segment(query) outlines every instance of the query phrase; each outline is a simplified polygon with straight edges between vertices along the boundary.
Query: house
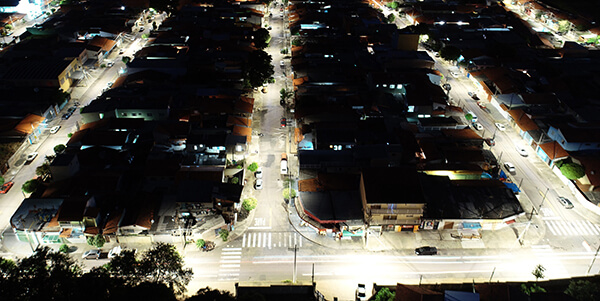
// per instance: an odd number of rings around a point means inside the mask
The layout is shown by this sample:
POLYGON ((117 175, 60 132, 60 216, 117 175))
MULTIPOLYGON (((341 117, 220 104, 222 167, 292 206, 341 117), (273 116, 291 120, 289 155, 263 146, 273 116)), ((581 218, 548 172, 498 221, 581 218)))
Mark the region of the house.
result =
POLYGON ((57 155, 52 161, 50 165, 50 172, 52 176, 52 181, 61 181, 65 179, 69 178, 75 175, 80 170, 80 166, 77 154, 73 153, 62 153, 57 155))
POLYGON ((2 77, 3 82, 7 83, 11 83, 16 86, 29 87, 54 87, 59 88, 63 91, 68 91, 73 85, 75 81, 73 77, 74 73, 82 68, 78 59, 74 59, 66 60, 54 58, 46 58, 44 59, 30 59, 12 62, 2 77))
POLYGON ((547 135, 555 141, 559 143, 562 148, 568 152, 575 151, 596 150, 600 150, 600 124, 565 123, 555 123, 550 125, 547 135))
POLYGON ((10 219, 11 226, 18 240, 30 243, 36 247, 44 243, 58 243, 62 242, 59 236, 61 230, 55 227, 52 232, 46 232, 42 231, 57 214, 61 205, 65 199, 54 198, 50 199, 32 199, 28 198, 24 199, 10 219))

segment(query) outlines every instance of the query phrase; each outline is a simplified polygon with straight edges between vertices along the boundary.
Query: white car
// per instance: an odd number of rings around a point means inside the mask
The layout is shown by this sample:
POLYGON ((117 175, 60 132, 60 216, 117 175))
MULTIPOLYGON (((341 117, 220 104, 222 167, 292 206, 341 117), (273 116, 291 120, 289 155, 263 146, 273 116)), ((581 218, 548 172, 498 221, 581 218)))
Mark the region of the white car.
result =
POLYGON ((82 258, 85 259, 99 259, 101 254, 101 250, 99 249, 91 249, 93 250, 89 250, 83 253, 82 258))
POLYGON ((365 301, 367 300, 366 295, 366 288, 365 284, 358 284, 358 287, 356 288, 355 295, 355 300, 358 301, 365 301))
POLYGON ((480 130, 479 131, 484 129, 484 128, 481 124, 477 123, 473 122, 475 123, 472 123, 472 125, 476 130, 480 130))
POLYGON ((515 147, 517 151, 521 156, 525 157, 529 156, 528 155, 526 148, 522 145, 516 145, 516 147, 515 147))
POLYGON ((57 133, 60 130, 61 126, 59 125, 57 126, 55 126, 50 129, 50 133, 53 134, 57 133))
POLYGON ((28 162, 32 162, 38 155, 38 153, 37 152, 33 152, 29 154, 28 153, 26 160, 28 162))
POLYGON ((468 111, 467 114, 470 115, 471 115, 472 119, 471 117, 471 122, 473 123, 477 122, 478 118, 472 111, 468 111))
POLYGON ((255 176, 257 179, 261 179, 263 177, 263 173, 261 169, 262 168, 258 168, 256 172, 255 171, 255 176))
POLYGON ((506 128, 503 124, 499 123, 495 123, 495 126, 499 129, 497 130, 504 131, 506 130, 506 128))
POLYGON ((257 190, 261 190, 263 187, 263 180, 261 178, 257 178, 254 187, 257 190))
POLYGON ((285 63, 282 59, 282 61, 280 61, 280 67, 283 68, 285 67, 285 63))
POLYGON ((509 173, 514 174, 516 171, 515 167, 512 163, 508 162, 506 162, 505 161, 504 166, 507 170, 509 173))
POLYGON ((455 72, 456 71, 451 71, 450 73, 452 77, 457 78, 460 76, 459 73, 455 72))
POLYGON ((121 246, 116 246, 110 250, 108 254, 108 258, 113 258, 117 256, 121 253, 122 249, 121 246))

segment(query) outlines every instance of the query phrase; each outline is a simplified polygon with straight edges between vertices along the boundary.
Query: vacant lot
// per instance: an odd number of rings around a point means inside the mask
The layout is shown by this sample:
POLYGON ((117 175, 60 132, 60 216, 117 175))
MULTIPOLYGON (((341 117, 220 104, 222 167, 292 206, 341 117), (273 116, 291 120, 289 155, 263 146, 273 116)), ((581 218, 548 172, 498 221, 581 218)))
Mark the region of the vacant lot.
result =
POLYGON ((13 142, 9 143, 0 143, 0 169, 3 174, 6 170, 5 169, 6 164, 10 158, 17 150, 21 144, 21 143, 16 142, 13 142))

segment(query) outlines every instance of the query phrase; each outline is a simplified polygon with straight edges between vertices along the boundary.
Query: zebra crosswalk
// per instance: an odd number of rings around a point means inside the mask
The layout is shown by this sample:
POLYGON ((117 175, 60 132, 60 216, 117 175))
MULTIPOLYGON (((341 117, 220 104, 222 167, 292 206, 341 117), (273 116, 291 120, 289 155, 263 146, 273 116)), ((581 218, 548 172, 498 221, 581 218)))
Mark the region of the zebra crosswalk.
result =
POLYGON ((579 235, 600 235, 600 226, 588 221, 581 220, 577 221, 551 220, 545 220, 546 226, 552 235, 558 236, 579 235))
POLYGON ((242 248, 228 248, 222 248, 219 264, 218 279, 225 281, 237 281, 239 280, 241 260, 242 248))
POLYGON ((300 235, 296 233, 292 232, 248 232, 243 234, 242 241, 242 248, 266 248, 270 249, 275 248, 286 248, 295 246, 302 247, 303 242, 304 238, 300 235))

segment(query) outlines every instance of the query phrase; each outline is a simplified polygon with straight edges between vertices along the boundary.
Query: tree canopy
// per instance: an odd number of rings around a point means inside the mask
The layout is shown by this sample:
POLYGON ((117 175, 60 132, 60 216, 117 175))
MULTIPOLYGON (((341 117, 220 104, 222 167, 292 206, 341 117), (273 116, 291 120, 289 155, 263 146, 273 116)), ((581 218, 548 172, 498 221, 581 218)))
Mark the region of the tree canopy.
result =
POLYGON ((566 163, 562 164, 559 168, 561 172, 567 179, 571 180, 575 180, 585 176, 585 171, 584 167, 579 164, 571 162, 570 163, 566 163))
POLYGON ((250 87, 253 88, 261 86, 274 74, 274 70, 272 64, 272 57, 263 50, 255 50, 249 54, 244 70, 244 75, 246 84, 250 87))
POLYGON ((449 61, 453 61, 457 60, 460 56, 462 51, 458 48, 454 46, 449 45, 444 47, 440 49, 439 53, 441 58, 442 58, 449 61))
POLYGON ((29 180, 24 183, 21 188, 23 192, 28 193, 32 193, 36 191, 39 187, 40 186, 40 182, 38 180, 34 179, 30 180, 29 180))
POLYGON ((253 36, 254 38, 254 42, 255 46, 259 49, 263 49, 267 47, 271 39, 271 38, 270 34, 268 30, 264 28, 261 28, 255 31, 253 36))

